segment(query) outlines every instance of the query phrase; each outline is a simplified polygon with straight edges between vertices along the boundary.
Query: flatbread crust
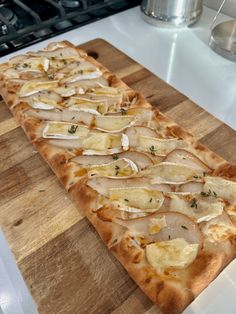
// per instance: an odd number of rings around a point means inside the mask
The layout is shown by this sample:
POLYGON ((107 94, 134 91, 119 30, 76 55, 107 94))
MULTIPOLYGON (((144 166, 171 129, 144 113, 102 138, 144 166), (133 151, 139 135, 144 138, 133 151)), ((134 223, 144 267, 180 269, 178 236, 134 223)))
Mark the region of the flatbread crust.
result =
MULTIPOLYGON (((87 175, 81 175, 81 166, 73 162, 72 158, 76 155, 75 151, 51 145, 48 139, 42 138, 41 134, 44 123, 41 119, 31 117, 27 114, 27 110, 32 109, 28 102, 19 98, 19 90, 22 85, 20 79, 7 80, 2 70, 0 85, 0 93, 16 119, 22 126, 26 134, 55 173, 78 207, 83 209, 87 217, 96 229, 104 242, 110 250, 122 264, 138 285, 164 313, 181 313, 194 299, 221 271, 236 255, 236 234, 232 235, 224 241, 217 243, 217 247, 210 243, 203 248, 192 263, 187 267, 174 274, 159 274, 148 261, 145 254, 145 249, 134 244, 134 238, 127 233, 125 228, 115 222, 116 212, 111 205, 98 206, 101 196, 93 189, 87 185, 87 175)), ((213 170, 212 175, 236 182, 236 166, 229 163, 201 144, 189 133, 147 102, 141 94, 133 91, 129 87, 102 65, 86 54, 83 50, 76 48, 80 56, 97 67, 102 72, 102 76, 107 79, 111 87, 123 89, 124 93, 121 108, 128 103, 128 107, 150 108, 153 112, 152 123, 163 138, 175 138, 183 140, 187 146, 187 150, 195 155, 204 163, 213 170)), ((70 42, 62 42, 61 46, 75 48, 70 42)), ((9 68, 9 64, 3 64, 0 68, 5 70, 9 68)))

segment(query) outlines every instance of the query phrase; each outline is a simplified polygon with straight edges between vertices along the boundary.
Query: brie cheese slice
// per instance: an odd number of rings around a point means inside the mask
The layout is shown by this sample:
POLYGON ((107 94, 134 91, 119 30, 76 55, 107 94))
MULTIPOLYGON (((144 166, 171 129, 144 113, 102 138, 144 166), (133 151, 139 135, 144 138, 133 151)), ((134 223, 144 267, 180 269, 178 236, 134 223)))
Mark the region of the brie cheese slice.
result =
POLYGON ((124 151, 127 147, 123 144, 125 144, 123 138, 123 134, 118 134, 91 132, 89 136, 85 139, 84 138, 83 145, 84 150, 83 153, 85 155, 98 155, 115 154, 124 151))
POLYGON ((108 108, 108 106, 106 102, 102 102, 98 100, 95 100, 77 97, 70 97, 69 101, 68 102, 68 106, 72 109, 73 107, 73 110, 93 110, 94 114, 96 112, 97 116, 99 114, 104 114, 107 112, 108 108))
POLYGON ((58 83, 58 81, 29 81, 31 82, 26 82, 21 88, 19 92, 19 96, 22 97, 26 97, 37 93, 41 91, 47 90, 54 89, 57 87, 58 83))
POLYGON ((147 136, 141 136, 143 135, 139 136, 139 141, 138 150, 150 153, 154 156, 165 156, 171 151, 178 147, 180 147, 183 145, 183 141, 175 138, 171 139, 165 139, 155 138, 147 136))
POLYGON ((151 183, 153 184, 160 183, 177 184, 181 184, 185 183, 189 181, 200 180, 202 180, 203 176, 203 171, 183 165, 167 162, 162 162, 162 163, 154 165, 154 166, 148 168, 148 169, 141 172, 140 173, 141 176, 147 176, 151 179, 151 183))
POLYGON ((117 178, 121 178, 130 177, 134 175, 138 172, 138 169, 135 163, 130 160, 125 158, 122 158, 115 161, 108 163, 100 165, 90 166, 88 172, 88 176, 91 177, 97 176, 104 177, 117 178))
POLYGON ((169 210, 187 215, 189 217, 190 217, 198 223, 211 220, 213 218, 218 216, 222 214, 225 205, 222 200, 214 197, 205 197, 198 193, 187 193, 184 195, 180 195, 173 193, 167 193, 170 198, 169 210))
POLYGON ((89 134, 89 130, 87 127, 76 124, 63 122, 50 121, 46 123, 46 125, 43 130, 43 138, 67 139, 74 139, 78 138, 85 137, 89 134))
POLYGON ((203 189, 205 193, 215 193, 217 196, 229 201, 232 201, 236 199, 236 182, 228 180, 222 179, 224 178, 206 176, 204 180, 205 182, 203 189))
POLYGON ((13 66, 16 71, 25 72, 38 72, 38 73, 42 72, 46 72, 48 71, 50 62, 48 58, 42 57, 30 57, 32 58, 28 58, 17 64, 13 66))
POLYGON ((126 206, 141 209, 147 210, 154 211, 158 210, 161 206, 164 200, 164 196, 163 196, 162 192, 155 190, 151 190, 144 188, 128 187, 130 188, 110 188, 109 191, 109 199, 112 201, 116 201, 126 206))
POLYGON ((135 121, 134 117, 130 116, 97 116, 95 119, 95 125, 96 129, 107 132, 120 132, 135 123, 135 121))
POLYGON ((102 74, 102 72, 98 70, 91 72, 81 71, 81 73, 80 74, 76 74, 72 76, 71 76, 63 81, 66 83, 72 83, 77 82, 83 80, 91 79, 95 79, 101 76, 102 74))

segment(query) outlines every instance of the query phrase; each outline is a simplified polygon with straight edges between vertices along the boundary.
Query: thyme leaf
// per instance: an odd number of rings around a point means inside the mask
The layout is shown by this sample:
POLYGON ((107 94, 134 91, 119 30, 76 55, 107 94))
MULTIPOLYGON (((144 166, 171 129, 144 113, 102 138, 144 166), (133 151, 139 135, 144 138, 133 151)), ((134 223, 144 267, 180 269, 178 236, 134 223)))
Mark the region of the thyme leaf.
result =
POLYGON ((196 198, 193 198, 190 203, 190 207, 193 208, 197 208, 197 202, 196 198))
POLYGON ((115 165, 115 169, 116 171, 115 175, 117 176, 119 173, 120 167, 117 165, 115 165))
POLYGON ((70 125, 72 126, 68 129, 68 133, 73 134, 75 133, 78 127, 77 125, 70 125))
POLYGON ((157 151, 154 146, 155 145, 151 145, 149 148, 151 154, 155 156, 155 152, 157 151))
POLYGON ((207 192, 201 192, 201 195, 206 197, 211 196, 217 197, 217 193, 216 192, 209 189, 209 191, 207 192))

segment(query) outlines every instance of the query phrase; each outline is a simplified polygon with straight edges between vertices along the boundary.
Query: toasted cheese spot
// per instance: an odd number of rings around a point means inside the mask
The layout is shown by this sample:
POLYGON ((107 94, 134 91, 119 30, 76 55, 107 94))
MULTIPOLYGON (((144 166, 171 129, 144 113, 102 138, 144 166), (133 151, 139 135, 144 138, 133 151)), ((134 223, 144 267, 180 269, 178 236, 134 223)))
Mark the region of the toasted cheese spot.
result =
POLYGON ((231 236, 236 235, 236 227, 232 224, 231 224, 224 222, 220 222, 216 223, 209 221, 209 223, 203 228, 203 232, 207 237, 210 242, 219 242, 224 241, 230 238, 231 236))
POLYGON ((169 241, 165 241, 153 243, 146 246, 146 256, 149 263, 155 268, 157 272, 163 273, 163 272, 177 269, 181 269, 186 267, 193 262, 197 255, 199 244, 190 244, 182 238, 178 238, 169 241))
POLYGON ((92 166, 89 168, 88 175, 92 177, 92 176, 113 177, 117 178, 122 177, 129 177, 137 173, 138 169, 135 163, 130 160, 125 158, 122 158, 115 161, 105 164, 92 166))
POLYGON ((149 234, 153 234, 157 233, 163 228, 167 226, 166 220, 164 215, 163 217, 153 218, 150 219, 149 232, 149 234))
POLYGON ((143 258, 144 254, 144 251, 140 251, 137 253, 136 254, 133 259, 133 263, 137 264, 140 263, 143 258))
POLYGON ((236 204, 232 204, 232 205, 227 206, 225 209, 228 214, 233 217, 236 218, 236 204))
POLYGON ((164 156, 168 154, 171 151, 178 147, 182 146, 183 141, 176 139, 177 138, 171 139, 162 139, 146 136, 141 135, 139 138, 139 144, 138 149, 142 151, 150 153, 153 155, 164 156))
POLYGON ((164 198, 162 193, 156 190, 150 190, 143 188, 135 188, 129 187, 131 188, 110 188, 109 191, 109 196, 110 200, 115 201, 116 201, 129 207, 134 207, 134 208, 151 210, 153 209, 158 210, 162 204, 164 198), (150 202, 151 197, 152 198, 152 202, 150 202))

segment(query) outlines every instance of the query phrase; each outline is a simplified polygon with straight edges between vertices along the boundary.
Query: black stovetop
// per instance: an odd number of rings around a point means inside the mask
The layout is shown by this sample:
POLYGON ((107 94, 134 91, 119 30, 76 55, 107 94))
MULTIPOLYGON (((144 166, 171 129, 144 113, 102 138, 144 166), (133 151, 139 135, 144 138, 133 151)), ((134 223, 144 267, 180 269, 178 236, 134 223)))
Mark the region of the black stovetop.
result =
POLYGON ((57 0, 4 0, 0 2, 0 56, 3 56, 9 53, 38 42, 70 30, 122 11, 140 4, 141 0, 57 0))

